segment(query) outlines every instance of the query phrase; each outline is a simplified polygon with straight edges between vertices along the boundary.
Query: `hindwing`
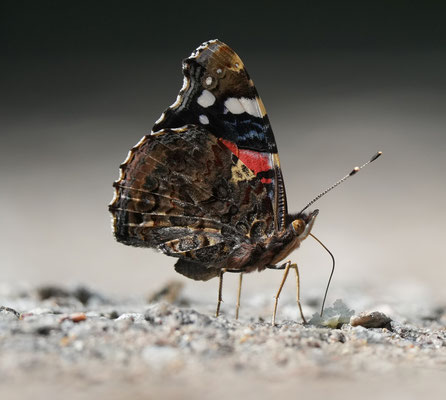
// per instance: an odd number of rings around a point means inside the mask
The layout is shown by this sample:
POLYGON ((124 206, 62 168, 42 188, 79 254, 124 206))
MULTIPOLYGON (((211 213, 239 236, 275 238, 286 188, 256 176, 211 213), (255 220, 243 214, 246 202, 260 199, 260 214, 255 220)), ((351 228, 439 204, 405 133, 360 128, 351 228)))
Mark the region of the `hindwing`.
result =
POLYGON ((231 254, 243 245, 264 241, 274 233, 274 220, 272 203, 264 183, 218 138, 201 126, 187 126, 179 129, 166 129, 156 134, 146 136, 131 150, 127 159, 121 166, 121 177, 115 184, 115 197, 110 206, 113 217, 114 234, 117 240, 129 245, 158 248, 168 255, 187 261, 176 266, 186 270, 193 265, 197 275, 200 266, 204 273, 215 275, 231 254))

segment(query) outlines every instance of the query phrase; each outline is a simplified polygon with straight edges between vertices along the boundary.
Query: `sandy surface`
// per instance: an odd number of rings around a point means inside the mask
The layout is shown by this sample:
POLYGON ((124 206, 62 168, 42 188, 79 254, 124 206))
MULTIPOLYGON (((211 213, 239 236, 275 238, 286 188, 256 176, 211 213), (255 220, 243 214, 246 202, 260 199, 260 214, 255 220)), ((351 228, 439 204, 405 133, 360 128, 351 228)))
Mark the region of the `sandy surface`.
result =
MULTIPOLYGON (((269 319, 270 299, 246 300, 241 321, 233 320, 231 309, 218 318, 212 317, 213 304, 203 304, 178 292, 158 295, 156 302, 149 303, 143 298, 114 299, 87 288, 43 287, 37 288, 10 288, 0 293, 0 379, 1 399, 96 398, 123 399, 196 398, 268 398, 275 396, 342 399, 349 398, 394 398, 415 399, 425 395, 441 396, 446 393, 446 309, 440 304, 421 305, 416 309, 388 304, 378 307, 392 320, 382 328, 368 328, 344 324, 337 329, 307 325, 283 318, 297 311, 291 299, 281 299, 277 326, 271 326, 269 319)), ((317 304, 304 304, 305 314, 309 317, 317 311, 317 304)), ((360 311, 375 311, 369 307, 360 311)))

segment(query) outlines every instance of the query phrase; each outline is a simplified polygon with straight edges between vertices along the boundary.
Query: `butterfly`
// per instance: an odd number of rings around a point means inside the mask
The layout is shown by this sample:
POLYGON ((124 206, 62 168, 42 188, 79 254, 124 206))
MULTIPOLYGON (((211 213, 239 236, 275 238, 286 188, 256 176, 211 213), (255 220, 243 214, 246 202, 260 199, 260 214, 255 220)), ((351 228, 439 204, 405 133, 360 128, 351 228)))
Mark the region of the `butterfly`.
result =
MULTIPOLYGON (((199 46, 182 64, 183 84, 175 102, 162 113, 149 134, 145 136, 130 151, 127 158, 120 167, 120 178, 114 183, 115 195, 109 208, 113 218, 113 231, 117 241, 127 245, 157 249, 169 256, 176 257, 175 270, 188 278, 205 281, 215 277, 220 277, 217 317, 221 300, 223 272, 240 272, 239 298, 242 274, 268 268, 289 270, 298 267, 290 262, 277 266, 310 235, 318 211, 288 214, 285 186, 275 140, 265 108, 241 59, 229 46, 218 40, 210 40, 199 46)), ((236 315, 240 303, 238 297, 236 315)))

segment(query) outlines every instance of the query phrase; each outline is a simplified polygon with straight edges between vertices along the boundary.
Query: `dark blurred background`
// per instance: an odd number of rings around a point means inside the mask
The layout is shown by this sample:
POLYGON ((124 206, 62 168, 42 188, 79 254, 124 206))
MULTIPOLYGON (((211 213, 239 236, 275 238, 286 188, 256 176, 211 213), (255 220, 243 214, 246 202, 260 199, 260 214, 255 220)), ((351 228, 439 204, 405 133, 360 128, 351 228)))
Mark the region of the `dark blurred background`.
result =
MULTIPOLYGON (((315 195, 380 149, 385 153, 381 159, 316 204, 321 211, 313 232, 335 253, 338 267, 330 296, 332 301, 341 289, 375 288, 382 295, 400 296, 403 301, 417 301, 427 286, 430 295, 446 298, 443 287, 446 276, 445 236, 446 108, 446 7, 442 1, 409 2, 405 1, 321 2, 257 2, 19 1, 2 1, 0 7, 1 83, 0 132, 1 278, 2 283, 23 282, 83 283, 121 294, 142 294, 172 278, 183 280, 191 292, 213 302, 217 282, 197 283, 175 274, 172 266, 175 260, 149 250, 126 247, 113 241, 107 205, 113 196, 112 184, 129 149, 150 129, 163 110, 173 102, 182 83, 181 62, 202 42, 216 37, 232 46, 243 59, 268 110, 280 152, 290 210, 297 211, 315 195)), ((304 296, 314 289, 322 292, 329 272, 330 258, 317 244, 309 239, 292 258, 300 263, 304 296)), ((245 293, 274 293, 280 280, 280 274, 268 271, 246 277, 245 293)), ((228 277, 227 303, 232 302, 235 277, 228 277)))

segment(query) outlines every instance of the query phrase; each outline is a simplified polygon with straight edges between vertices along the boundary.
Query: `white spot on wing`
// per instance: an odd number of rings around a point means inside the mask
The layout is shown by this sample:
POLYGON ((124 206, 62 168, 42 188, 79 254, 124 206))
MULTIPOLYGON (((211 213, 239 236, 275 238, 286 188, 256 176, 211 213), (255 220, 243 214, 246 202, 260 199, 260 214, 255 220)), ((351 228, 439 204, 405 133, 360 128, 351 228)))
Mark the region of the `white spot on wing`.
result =
POLYGON ((245 112, 245 110, 241 102, 236 98, 228 98, 225 102, 224 104, 228 111, 232 113, 233 114, 240 114, 244 112, 245 112))
POLYGON ((216 99, 214 95, 209 91, 207 90, 203 90, 202 94, 198 97, 197 102, 199 105, 205 108, 212 106, 215 103, 216 99))
POLYGON ((210 76, 208 76, 205 81, 206 85, 210 86, 212 83, 212 77, 210 76))
POLYGON ((200 123, 205 124, 209 124, 209 120, 207 116, 205 115, 200 115, 199 118, 200 123))
POLYGON ((253 116, 257 117, 262 118, 262 117, 259 106, 255 98, 253 99, 246 98, 242 97, 241 99, 240 97, 240 101, 247 113, 253 116))
POLYGON ((262 118, 263 116, 260 109, 259 105, 256 99, 251 99, 243 97, 237 98, 232 97, 227 99, 224 104, 228 111, 234 114, 240 114, 245 112, 255 117, 262 118))

